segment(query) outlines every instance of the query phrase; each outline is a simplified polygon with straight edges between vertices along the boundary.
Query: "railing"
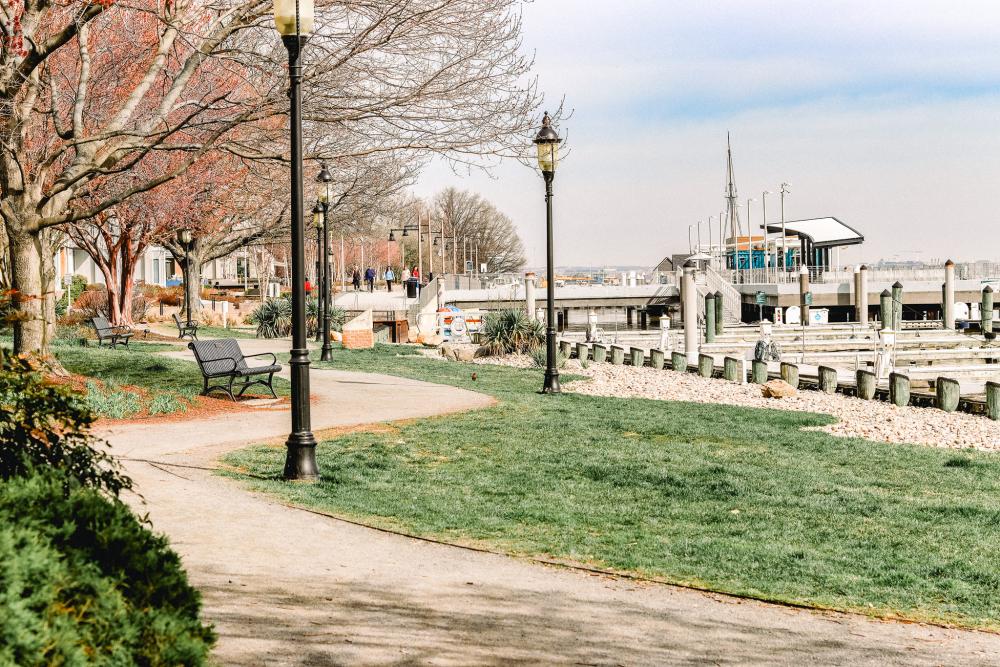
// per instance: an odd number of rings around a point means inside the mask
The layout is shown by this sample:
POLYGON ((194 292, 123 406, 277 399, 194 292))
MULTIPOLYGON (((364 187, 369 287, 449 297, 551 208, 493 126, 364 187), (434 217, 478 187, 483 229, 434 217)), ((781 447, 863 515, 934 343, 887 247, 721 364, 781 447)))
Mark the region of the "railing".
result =
MULTIPOLYGON (((723 294, 724 311, 729 321, 740 321, 742 310, 742 300, 740 292, 723 276, 711 268, 706 268, 704 272, 705 282, 705 287, 710 291, 723 294)), ((704 310, 704 303, 702 298, 701 310, 704 310)))

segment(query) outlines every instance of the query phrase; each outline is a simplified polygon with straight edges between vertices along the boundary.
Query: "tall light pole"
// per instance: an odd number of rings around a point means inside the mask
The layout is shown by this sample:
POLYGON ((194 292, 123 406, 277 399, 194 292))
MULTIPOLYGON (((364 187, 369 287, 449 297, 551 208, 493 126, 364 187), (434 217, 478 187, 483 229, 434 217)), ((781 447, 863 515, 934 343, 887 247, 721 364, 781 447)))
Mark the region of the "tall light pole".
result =
POLYGON ((752 276, 753 268, 753 248, 752 235, 751 212, 751 203, 755 202, 756 198, 747 198, 747 209, 748 251, 747 264, 748 276, 752 276))
POLYGON ((786 194, 790 193, 790 184, 786 182, 782 182, 780 186, 780 206, 782 230, 782 237, 781 241, 782 251, 782 256, 781 265, 783 270, 787 270, 786 264, 787 262, 786 239, 785 218, 784 202, 786 194))
MULTIPOLYGON (((768 234, 766 218, 766 196, 772 194, 770 191, 766 190, 762 192, 761 202, 762 200, 762 228, 764 232, 765 246, 765 253, 767 253, 768 243, 768 234)), ((775 265, 777 258, 777 254, 775 251, 775 265)))
POLYGON ((333 274, 330 263, 329 213, 331 202, 331 194, 330 189, 333 178, 324 162, 315 180, 323 186, 325 191, 321 195, 320 200, 322 204, 322 255, 323 277, 321 284, 322 326, 322 336, 321 361, 332 361, 331 326, 332 292, 332 284, 333 274))
POLYGON ((306 339, 305 295, 304 288, 305 267, 303 201, 303 167, 302 144, 301 93, 302 70, 300 56, 314 24, 314 11, 313 0, 274 0, 275 24, 289 57, 289 76, 291 165, 290 172, 291 187, 292 295, 292 347, 290 351, 291 399, 291 432, 286 442, 287 449, 283 477, 288 480, 317 480, 319 475, 315 457, 316 439, 311 430, 309 375, 310 362, 306 339))
POLYGON ((316 233, 316 282, 315 289, 317 297, 317 310, 316 333, 315 342, 322 342, 322 332, 323 310, 324 305, 322 297, 322 286, 324 278, 322 244, 323 240, 322 236, 323 226, 323 207, 321 201, 317 200, 312 210, 313 223, 316 233))
POLYGON ((556 338, 554 301, 555 297, 555 279, 553 241, 553 214, 552 205, 554 176, 558 161, 558 151, 560 139, 557 133, 551 126, 551 119, 547 112, 543 116, 542 127, 534 139, 537 151, 537 161, 545 182, 547 245, 547 266, 546 365, 542 394, 561 394, 558 369, 556 362, 556 338))
POLYGON ((187 229, 181 229, 176 234, 176 238, 183 248, 184 252, 184 265, 183 270, 184 292, 184 302, 186 313, 185 319, 187 324, 191 322, 191 287, 189 284, 189 262, 190 264, 189 254, 190 246, 193 240, 193 236, 191 231, 187 229))

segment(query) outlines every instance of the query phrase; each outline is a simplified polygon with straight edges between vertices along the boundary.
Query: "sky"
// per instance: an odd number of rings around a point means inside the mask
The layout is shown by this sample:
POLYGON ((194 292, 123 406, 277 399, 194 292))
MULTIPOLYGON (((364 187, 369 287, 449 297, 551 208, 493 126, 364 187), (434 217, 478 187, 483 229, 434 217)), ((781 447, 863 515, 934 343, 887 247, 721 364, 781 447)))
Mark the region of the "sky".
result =
MULTIPOLYGON (((558 130, 569 137, 570 156, 560 164, 555 181, 555 252, 557 265, 653 265, 667 254, 687 251, 689 227, 701 221, 704 241, 710 215, 717 230, 719 212, 725 209, 726 133, 731 135, 736 181, 745 221, 747 197, 753 197, 750 218, 755 228, 762 221, 761 193, 787 181, 786 220, 834 215, 865 235, 865 245, 843 252, 843 264, 887 258, 930 261, 1000 259, 1000 213, 1000 4, 977 0, 955 2, 845 1, 762 1, 540 0, 523 5, 525 50, 534 55, 539 86, 553 109, 561 97, 573 112, 558 130)), ((526 246, 529 266, 542 266, 545 254, 543 185, 539 174, 513 161, 486 173, 456 175, 443 163, 430 164, 414 190, 425 197, 449 185, 478 192, 512 217, 526 246)), ((768 222, 779 220, 778 195, 766 197, 768 222)))

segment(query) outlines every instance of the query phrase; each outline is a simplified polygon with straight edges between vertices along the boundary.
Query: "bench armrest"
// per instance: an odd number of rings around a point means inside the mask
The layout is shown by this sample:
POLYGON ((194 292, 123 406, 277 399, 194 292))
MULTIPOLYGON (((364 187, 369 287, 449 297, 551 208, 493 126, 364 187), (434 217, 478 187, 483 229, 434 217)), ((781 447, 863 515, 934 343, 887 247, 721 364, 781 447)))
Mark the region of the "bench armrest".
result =
POLYGON ((250 355, 244 355, 244 359, 260 357, 266 356, 270 356, 272 360, 270 365, 277 365, 277 359, 275 354, 270 352, 261 353, 250 355))
POLYGON ((111 333, 116 335, 127 334, 132 334, 132 328, 126 325, 121 325, 119 326, 114 326, 110 328, 111 333))
POLYGON ((200 367, 204 368, 205 363, 206 364, 223 361, 228 361, 232 366, 231 368, 222 370, 217 372, 230 372, 236 370, 237 366, 237 361, 231 357, 220 357, 222 358, 208 359, 197 359, 200 367))

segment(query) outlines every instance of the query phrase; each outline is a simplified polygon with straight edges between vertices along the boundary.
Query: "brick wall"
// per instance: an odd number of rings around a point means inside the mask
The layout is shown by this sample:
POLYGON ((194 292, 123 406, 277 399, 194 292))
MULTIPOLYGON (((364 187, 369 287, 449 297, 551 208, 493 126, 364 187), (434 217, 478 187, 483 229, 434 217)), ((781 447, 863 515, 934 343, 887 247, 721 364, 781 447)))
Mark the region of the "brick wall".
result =
POLYGON ((343 345, 345 349, 368 349, 374 347, 374 332, 370 329, 345 329, 343 332, 343 345))

